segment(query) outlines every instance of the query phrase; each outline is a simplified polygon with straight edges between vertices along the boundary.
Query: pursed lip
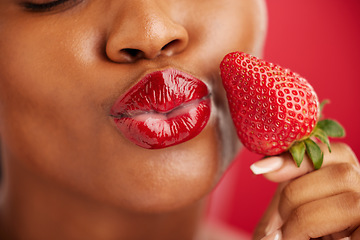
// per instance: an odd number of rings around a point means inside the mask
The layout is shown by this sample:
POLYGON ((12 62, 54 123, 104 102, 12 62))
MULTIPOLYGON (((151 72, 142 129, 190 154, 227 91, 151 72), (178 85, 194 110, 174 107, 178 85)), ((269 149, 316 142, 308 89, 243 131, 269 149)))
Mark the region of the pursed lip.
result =
POLYGON ((111 109, 110 114, 113 118, 120 132, 128 139, 137 145, 149 149, 157 149, 171 146, 182 143, 195 137, 202 131, 209 119, 210 115, 210 105, 209 91, 205 83, 191 75, 180 71, 176 69, 169 68, 164 70, 152 72, 143 78, 116 101, 111 109))

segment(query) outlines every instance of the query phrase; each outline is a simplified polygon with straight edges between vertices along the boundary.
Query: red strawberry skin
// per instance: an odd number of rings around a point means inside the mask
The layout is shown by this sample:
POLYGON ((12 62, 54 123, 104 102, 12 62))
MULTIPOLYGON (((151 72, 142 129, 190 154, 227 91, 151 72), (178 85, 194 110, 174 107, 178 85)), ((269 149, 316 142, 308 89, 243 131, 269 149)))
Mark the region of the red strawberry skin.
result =
POLYGON ((238 136, 243 144, 250 150, 257 153, 267 155, 276 155, 288 150, 295 141, 301 140, 309 136, 317 123, 319 116, 319 104, 317 96, 310 84, 303 78, 299 75, 275 64, 264 61, 245 53, 239 52, 234 52, 226 55, 220 65, 221 75, 224 87, 226 91, 231 114, 237 131, 238 136))

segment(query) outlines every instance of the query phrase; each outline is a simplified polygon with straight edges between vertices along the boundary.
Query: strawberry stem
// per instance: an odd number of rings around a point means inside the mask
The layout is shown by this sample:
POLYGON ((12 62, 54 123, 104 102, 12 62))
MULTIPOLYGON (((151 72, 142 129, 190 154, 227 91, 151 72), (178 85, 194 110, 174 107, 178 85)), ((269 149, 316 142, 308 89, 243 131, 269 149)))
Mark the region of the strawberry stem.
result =
POLYGON ((336 121, 331 119, 324 119, 326 120, 322 120, 317 123, 317 127, 321 129, 330 137, 340 138, 345 136, 345 131, 343 127, 336 121))
POLYGON ((315 169, 316 170, 320 168, 323 162, 323 153, 320 148, 314 141, 309 138, 304 141, 304 142, 306 146, 306 152, 309 157, 312 161, 315 169))
POLYGON ((305 152, 306 147, 303 141, 301 141, 296 143, 295 143, 289 150, 294 160, 299 168, 303 160, 305 152))
POLYGON ((322 142, 328 146, 328 149, 331 154, 331 152, 330 142, 328 136, 325 131, 324 131, 320 128, 316 126, 312 134, 313 135, 322 142))
POLYGON ((323 116, 323 110, 325 105, 330 103, 330 100, 326 99, 321 102, 319 107, 321 115, 320 116, 320 120, 323 116))
MULTIPOLYGON (((296 142, 289 150, 294 160, 299 168, 302 162, 306 150, 306 153, 313 163, 315 169, 319 169, 322 165, 324 155, 320 147, 310 138, 314 136, 322 142, 327 145, 329 151, 331 154, 331 148, 330 144, 329 137, 339 138, 345 136, 345 131, 343 127, 336 121, 331 119, 325 119, 318 122, 309 137, 300 142, 296 142)), ((320 113, 322 113, 323 108, 330 100, 323 100, 320 105, 320 113)))

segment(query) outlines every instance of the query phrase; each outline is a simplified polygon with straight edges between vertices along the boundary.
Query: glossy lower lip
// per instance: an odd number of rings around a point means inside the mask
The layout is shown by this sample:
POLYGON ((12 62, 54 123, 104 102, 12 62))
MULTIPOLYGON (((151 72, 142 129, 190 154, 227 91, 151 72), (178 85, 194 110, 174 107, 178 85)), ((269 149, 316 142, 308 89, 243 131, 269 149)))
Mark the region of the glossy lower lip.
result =
POLYGON ((137 145, 149 149, 157 149, 171 146, 182 143, 191 139, 198 135, 206 125, 210 116, 210 105, 209 92, 207 86, 201 81, 193 76, 175 69, 166 69, 148 74, 137 84, 117 100, 111 109, 110 114, 113 118, 118 128, 124 136, 137 145))

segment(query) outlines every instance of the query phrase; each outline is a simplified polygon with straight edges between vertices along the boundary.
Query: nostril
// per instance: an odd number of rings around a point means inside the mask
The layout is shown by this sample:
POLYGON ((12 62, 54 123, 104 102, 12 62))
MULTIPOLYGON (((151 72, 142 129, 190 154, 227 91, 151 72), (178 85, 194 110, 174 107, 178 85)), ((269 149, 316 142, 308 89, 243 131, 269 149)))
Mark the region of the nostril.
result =
POLYGON ((176 45, 180 44, 180 40, 176 39, 177 40, 173 40, 168 43, 161 48, 161 51, 167 54, 171 54, 172 52, 172 50, 173 52, 175 47, 176 49, 176 45))
POLYGON ((170 47, 168 46, 174 45, 172 44, 178 40, 174 40, 170 42, 165 45, 161 48, 161 50, 165 50, 166 49, 170 47))
POLYGON ((161 55, 167 56, 171 56, 173 53, 177 51, 177 48, 181 47, 182 41, 178 39, 174 39, 161 47, 161 49, 156 47, 148 48, 147 47, 147 51, 142 51, 141 49, 133 48, 123 48, 117 53, 119 53, 117 59, 118 62, 127 63, 133 63, 141 59, 153 59, 161 55))
POLYGON ((139 57, 140 55, 144 55, 141 53, 143 52, 137 49, 125 48, 126 49, 122 49, 121 51, 135 58, 135 57, 139 57))
POLYGON ((144 57, 144 53, 141 50, 129 48, 123 48, 125 49, 121 49, 120 52, 124 59, 126 59, 127 62, 134 62, 139 59, 144 57))

